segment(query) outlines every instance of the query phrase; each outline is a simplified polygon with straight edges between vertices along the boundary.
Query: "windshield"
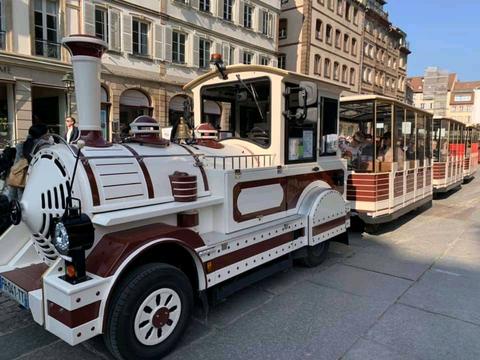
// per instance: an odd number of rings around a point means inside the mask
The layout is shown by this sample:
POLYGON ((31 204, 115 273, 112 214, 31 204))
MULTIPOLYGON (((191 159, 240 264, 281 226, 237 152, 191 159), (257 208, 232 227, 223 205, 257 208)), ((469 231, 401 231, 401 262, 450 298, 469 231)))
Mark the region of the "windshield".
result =
POLYGON ((202 102, 202 122, 210 122, 213 126, 219 130, 220 138, 236 137, 251 141, 263 147, 267 147, 270 145, 271 133, 271 86, 269 78, 260 78, 244 80, 240 79, 237 81, 203 87, 201 92, 202 102), (212 102, 218 105, 219 111, 219 116, 213 116, 209 112, 212 102))

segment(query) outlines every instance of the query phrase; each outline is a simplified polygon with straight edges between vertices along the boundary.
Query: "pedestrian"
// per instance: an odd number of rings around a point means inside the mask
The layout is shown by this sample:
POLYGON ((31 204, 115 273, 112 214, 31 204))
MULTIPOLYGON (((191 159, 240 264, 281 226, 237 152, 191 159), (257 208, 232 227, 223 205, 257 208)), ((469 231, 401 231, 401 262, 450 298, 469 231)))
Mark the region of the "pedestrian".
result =
POLYGON ((64 137, 64 139, 68 142, 66 143, 71 143, 77 141, 80 135, 79 130, 76 126, 76 119, 70 116, 65 119, 66 129, 66 131, 64 137))

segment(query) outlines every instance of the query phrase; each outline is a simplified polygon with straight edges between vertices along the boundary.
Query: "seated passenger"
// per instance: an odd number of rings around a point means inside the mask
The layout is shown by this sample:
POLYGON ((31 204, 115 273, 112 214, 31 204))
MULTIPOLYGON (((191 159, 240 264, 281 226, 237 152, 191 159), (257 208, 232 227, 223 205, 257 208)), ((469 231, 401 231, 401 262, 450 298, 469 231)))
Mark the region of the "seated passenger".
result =
POLYGON ((373 144, 369 142, 365 135, 361 132, 357 131, 354 135, 351 142, 348 144, 344 143, 339 146, 342 152, 342 157, 347 159, 350 167, 356 170, 364 170, 368 169, 369 165, 373 158, 373 144))

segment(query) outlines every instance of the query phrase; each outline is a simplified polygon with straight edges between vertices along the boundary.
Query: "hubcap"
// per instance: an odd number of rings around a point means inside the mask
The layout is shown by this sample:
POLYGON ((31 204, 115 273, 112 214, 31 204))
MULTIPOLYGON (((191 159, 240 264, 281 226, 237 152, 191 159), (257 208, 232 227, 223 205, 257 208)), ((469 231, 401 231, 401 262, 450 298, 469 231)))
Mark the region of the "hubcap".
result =
POLYGON ((172 332, 178 323, 181 313, 181 301, 177 292, 168 288, 163 288, 155 291, 146 297, 138 309, 134 323, 135 334, 138 341, 144 345, 151 346, 157 345, 164 341, 172 332))

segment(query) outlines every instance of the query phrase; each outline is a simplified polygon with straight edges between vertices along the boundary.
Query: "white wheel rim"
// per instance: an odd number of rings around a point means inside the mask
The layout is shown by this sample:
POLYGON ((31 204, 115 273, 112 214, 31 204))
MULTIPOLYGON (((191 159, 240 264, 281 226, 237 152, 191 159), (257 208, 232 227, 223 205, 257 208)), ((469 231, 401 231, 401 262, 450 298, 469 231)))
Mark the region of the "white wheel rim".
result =
POLYGON ((138 341, 144 345, 151 346, 157 345, 164 341, 172 332, 178 323, 182 311, 180 298, 176 291, 168 288, 163 288, 155 291, 146 297, 137 311, 134 323, 135 334, 138 341))

